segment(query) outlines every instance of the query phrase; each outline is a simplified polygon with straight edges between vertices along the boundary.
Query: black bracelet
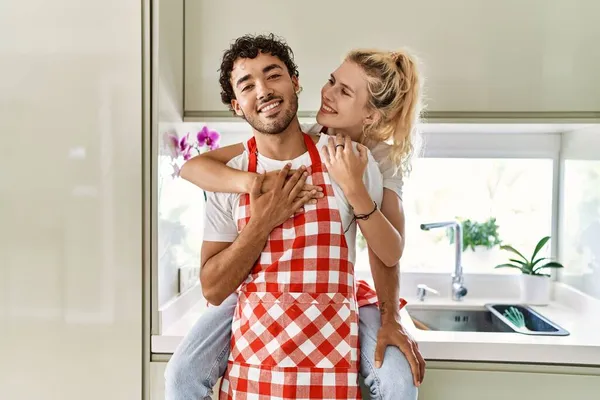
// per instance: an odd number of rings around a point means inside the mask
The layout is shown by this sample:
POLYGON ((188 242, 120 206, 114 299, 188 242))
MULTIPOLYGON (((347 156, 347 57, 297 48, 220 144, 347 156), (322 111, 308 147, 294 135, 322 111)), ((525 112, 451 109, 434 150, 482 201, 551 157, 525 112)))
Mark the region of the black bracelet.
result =
POLYGON ((359 219, 362 220, 367 220, 378 208, 377 204, 374 200, 373 202, 374 204, 374 208, 370 213, 366 214, 353 215, 353 218, 348 226, 344 231, 344 234, 348 231, 354 222, 359 219))
POLYGON ((354 219, 359 220, 367 220, 371 215, 377 211, 378 207, 376 202, 374 200, 374 208, 370 213, 366 214, 364 214, 354 215, 354 219))

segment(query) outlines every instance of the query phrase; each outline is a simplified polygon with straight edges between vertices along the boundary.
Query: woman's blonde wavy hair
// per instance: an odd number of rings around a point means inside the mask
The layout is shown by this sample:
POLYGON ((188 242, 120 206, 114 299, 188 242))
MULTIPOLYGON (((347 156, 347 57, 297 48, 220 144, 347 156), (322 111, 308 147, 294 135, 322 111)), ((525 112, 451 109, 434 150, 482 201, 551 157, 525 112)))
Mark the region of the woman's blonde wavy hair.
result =
POLYGON ((403 50, 391 52, 368 49, 357 49, 348 53, 345 59, 359 65, 367 76, 367 84, 369 95, 369 106, 379 114, 379 118, 375 119, 373 123, 364 125, 362 142, 391 142, 390 158, 396 167, 396 171, 401 170, 403 177, 411 172, 411 160, 415 151, 416 127, 423 108, 422 101, 422 81, 417 64, 416 58, 403 50))

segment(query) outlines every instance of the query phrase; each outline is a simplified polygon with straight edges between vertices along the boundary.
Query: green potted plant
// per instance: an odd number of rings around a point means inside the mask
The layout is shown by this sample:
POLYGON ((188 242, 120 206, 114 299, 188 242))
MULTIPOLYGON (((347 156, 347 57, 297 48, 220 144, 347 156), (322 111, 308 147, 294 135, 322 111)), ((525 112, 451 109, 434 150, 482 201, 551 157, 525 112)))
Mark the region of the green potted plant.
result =
POLYGON ((522 302, 534 305, 547 305, 550 299, 550 275, 544 273, 550 269, 563 268, 563 265, 558 262, 545 257, 538 257, 538 254, 550 239, 550 236, 544 236, 537 244, 530 259, 510 245, 503 245, 500 249, 508 251, 516 255, 516 258, 510 258, 508 263, 499 264, 494 268, 513 268, 521 271, 521 281, 520 279, 522 302))
MULTIPOLYGON (((489 219, 483 222, 479 222, 468 219, 458 219, 461 223, 463 242, 463 249, 462 262, 463 266, 472 267, 482 266, 488 268, 492 266, 501 242, 498 230, 498 226, 494 217, 490 217, 489 219)), ((451 243, 454 243, 454 230, 450 228, 447 232, 451 243)))

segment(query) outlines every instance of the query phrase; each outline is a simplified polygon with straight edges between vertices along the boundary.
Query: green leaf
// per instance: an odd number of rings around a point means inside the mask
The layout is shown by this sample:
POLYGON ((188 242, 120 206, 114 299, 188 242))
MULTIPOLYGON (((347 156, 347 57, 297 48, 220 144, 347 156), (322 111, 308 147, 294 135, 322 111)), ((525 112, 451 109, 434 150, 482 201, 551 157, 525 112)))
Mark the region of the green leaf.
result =
POLYGON ((523 271, 522 267, 511 264, 505 263, 507 264, 501 264, 494 267, 494 268, 498 269, 499 268, 512 268, 517 269, 523 272, 523 271))
MULTIPOLYGON (((498 226, 496 223, 496 219, 492 217, 484 222, 479 222, 464 218, 456 217, 456 218, 461 224, 462 229, 463 251, 467 251, 471 250, 475 251, 476 247, 481 246, 490 249, 501 244, 498 232, 498 226)), ((454 243, 455 239, 453 229, 447 229, 447 236, 450 240, 450 243, 454 243)))
POLYGON ((563 268, 565 267, 561 264, 557 262, 552 261, 538 267, 534 270, 534 273, 538 273, 536 272, 546 268, 563 268))
POLYGON ((531 259, 531 263, 533 263, 536 255, 544 246, 548 241, 550 238, 550 236, 546 236, 539 241, 535 249, 531 259))
POLYGON ((526 262, 516 259, 510 258, 509 261, 520 264, 521 265, 524 267, 528 267, 530 263, 526 262))
POLYGON ((536 266, 535 265, 544 260, 548 260, 551 258, 543 257, 541 258, 534 261, 536 262, 531 263, 531 266, 532 268, 536 266))
POLYGON ((525 257, 518 251, 516 249, 509 245, 504 245, 500 247, 502 250, 506 250, 514 253, 521 257, 525 262, 529 262, 529 260, 525 257))
POLYGON ((525 262, 515 259, 510 258, 509 261, 520 264, 522 266, 522 270, 525 272, 531 272, 533 268, 532 269, 532 265, 528 262, 525 262))

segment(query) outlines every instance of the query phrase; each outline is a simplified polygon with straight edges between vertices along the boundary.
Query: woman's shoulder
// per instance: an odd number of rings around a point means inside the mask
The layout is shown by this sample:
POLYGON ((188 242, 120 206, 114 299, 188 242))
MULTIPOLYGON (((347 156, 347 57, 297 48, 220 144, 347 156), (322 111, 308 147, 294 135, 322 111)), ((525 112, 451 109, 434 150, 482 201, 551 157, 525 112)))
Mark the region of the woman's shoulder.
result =
POLYGON ((384 179, 385 180, 391 179, 401 181, 403 180, 400 166, 396 164, 393 160, 391 155, 392 147, 389 143, 384 142, 380 142, 371 147, 371 152, 373 157, 378 164, 384 179))
POLYGON ((383 163, 381 162, 387 161, 391 162, 390 154, 392 147, 391 145, 385 142, 379 142, 367 147, 369 147, 373 156, 378 163, 383 163))

